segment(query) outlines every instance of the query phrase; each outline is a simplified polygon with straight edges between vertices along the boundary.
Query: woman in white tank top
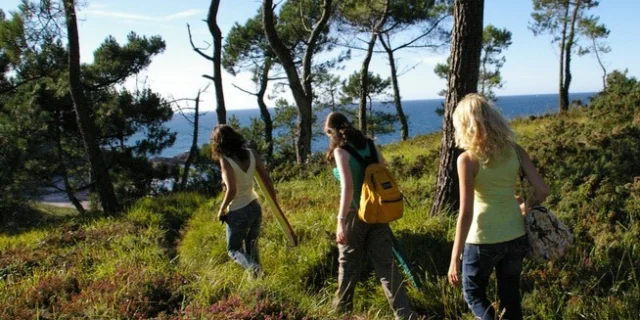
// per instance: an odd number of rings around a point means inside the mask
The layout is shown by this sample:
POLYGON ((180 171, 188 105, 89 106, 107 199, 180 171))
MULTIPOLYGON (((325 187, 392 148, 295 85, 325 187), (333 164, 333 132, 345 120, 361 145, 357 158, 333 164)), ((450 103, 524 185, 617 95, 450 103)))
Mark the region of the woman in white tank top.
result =
MULTIPOLYGON (((219 162, 223 181, 226 187, 225 194, 217 216, 220 221, 227 223, 227 250, 230 257, 237 263, 247 270, 252 277, 262 273, 257 246, 262 216, 262 212, 253 185, 253 177, 256 169, 264 176, 269 176, 258 154, 253 150, 245 148, 245 139, 232 128, 226 125, 217 125, 211 135, 210 141, 213 158, 219 162)), ((270 178, 264 184, 275 193, 270 178)))

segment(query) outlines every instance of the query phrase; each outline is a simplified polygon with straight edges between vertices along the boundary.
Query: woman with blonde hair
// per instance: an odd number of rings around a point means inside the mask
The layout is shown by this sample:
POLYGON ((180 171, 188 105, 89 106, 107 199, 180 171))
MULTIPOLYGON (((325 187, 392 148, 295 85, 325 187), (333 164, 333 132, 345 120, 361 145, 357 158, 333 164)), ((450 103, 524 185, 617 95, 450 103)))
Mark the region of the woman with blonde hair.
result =
MULTIPOLYGON (((226 191, 217 216, 219 220, 227 223, 227 250, 230 257, 249 272, 250 276, 256 276, 262 274, 262 268, 260 264, 257 244, 262 218, 262 212, 257 195, 253 187, 253 176, 257 169, 265 178, 269 176, 257 152, 246 147, 245 139, 231 127, 222 124, 215 127, 211 135, 210 141, 212 157, 219 162, 223 181, 226 187, 226 191)), ((265 181, 266 187, 271 189, 275 195, 270 178, 265 181)))
POLYGON ((497 108, 486 101, 480 94, 469 94, 461 100, 453 114, 453 121, 456 145, 465 150, 457 159, 460 194, 460 204, 455 236, 448 276, 449 281, 453 286, 462 283, 465 300, 476 317, 484 320, 495 319, 496 312, 486 293, 490 276, 495 268, 500 308, 504 313, 502 319, 517 320, 522 319, 520 287, 520 279, 523 258, 529 249, 520 203, 516 197, 516 185, 520 167, 524 172, 527 179, 534 188, 533 198, 537 201, 544 201, 550 190, 536 169, 526 151, 515 143, 515 134, 497 108))
POLYGON ((417 319, 417 315, 413 312, 403 283, 403 279, 393 260, 392 245, 392 233, 388 223, 381 223, 369 224, 359 219, 357 211, 362 186, 364 178, 364 168, 356 157, 378 162, 384 165, 384 159, 371 140, 366 138, 361 131, 355 128, 343 114, 336 112, 332 112, 326 117, 324 130, 329 138, 329 148, 327 152, 327 160, 331 163, 335 163, 334 174, 341 182, 341 192, 339 208, 336 220, 336 241, 338 245, 339 255, 338 288, 334 304, 338 312, 350 312, 353 307, 353 297, 365 256, 370 259, 380 280, 386 297, 398 319, 417 319))

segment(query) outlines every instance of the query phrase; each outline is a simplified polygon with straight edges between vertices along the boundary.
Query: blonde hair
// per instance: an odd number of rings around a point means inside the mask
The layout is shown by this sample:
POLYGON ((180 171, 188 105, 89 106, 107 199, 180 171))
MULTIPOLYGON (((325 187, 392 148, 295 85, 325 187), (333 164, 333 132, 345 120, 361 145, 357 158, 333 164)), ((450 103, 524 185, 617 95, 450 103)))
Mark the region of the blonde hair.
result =
POLYGON ((457 146, 470 152, 472 156, 485 164, 489 163, 503 155, 508 148, 512 147, 515 142, 515 134, 509 125, 507 121, 496 107, 488 102, 485 98, 478 94, 468 94, 459 102, 453 114, 453 124, 455 131, 455 141, 457 146))

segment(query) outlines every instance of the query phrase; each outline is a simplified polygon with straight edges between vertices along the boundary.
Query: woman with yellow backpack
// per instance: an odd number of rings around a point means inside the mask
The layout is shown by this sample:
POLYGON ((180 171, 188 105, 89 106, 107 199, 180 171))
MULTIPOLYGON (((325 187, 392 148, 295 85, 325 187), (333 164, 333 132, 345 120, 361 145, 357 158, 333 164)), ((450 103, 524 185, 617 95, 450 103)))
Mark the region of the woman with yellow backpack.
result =
POLYGON ((339 266, 337 295, 334 304, 338 312, 351 312, 354 292, 358 280, 365 255, 369 257, 382 284, 386 297, 395 313, 398 319, 417 319, 417 315, 413 311, 408 299, 403 283, 403 279, 394 262, 392 250, 392 233, 388 223, 367 223, 360 218, 357 212, 361 202, 361 192, 366 166, 363 159, 367 159, 384 167, 385 163, 383 158, 370 139, 365 138, 363 134, 353 126, 343 114, 336 112, 332 112, 326 117, 324 130, 329 138, 329 148, 327 152, 327 160, 331 163, 335 162, 334 175, 341 181, 341 192, 340 203, 337 217, 336 236, 339 252, 339 266))

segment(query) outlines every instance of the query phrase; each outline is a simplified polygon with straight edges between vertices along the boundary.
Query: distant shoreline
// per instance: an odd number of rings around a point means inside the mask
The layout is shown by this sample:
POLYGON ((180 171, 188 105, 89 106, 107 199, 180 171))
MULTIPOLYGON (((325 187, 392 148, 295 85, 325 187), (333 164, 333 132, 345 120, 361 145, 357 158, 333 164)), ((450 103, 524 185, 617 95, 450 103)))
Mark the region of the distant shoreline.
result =
MULTIPOLYGON (((516 97, 537 96, 558 95, 557 91, 556 93, 547 93, 525 94, 505 95, 497 97, 498 101, 502 98, 516 97)), ((402 102, 431 101, 444 101, 444 96, 439 98, 434 98, 412 99, 403 99, 402 102)), ((250 107, 228 108, 226 110, 227 112, 236 111, 249 111, 260 110, 257 106, 255 107, 250 107)), ((593 92, 573 92, 569 95, 579 95, 594 94, 594 95, 598 93, 598 90, 593 92)), ((210 112, 215 113, 215 109, 209 109, 205 110, 201 110, 201 112, 210 112)), ((267 109, 272 110, 276 109, 276 107, 267 107, 267 109)), ((195 112, 183 112, 186 114, 192 114, 195 112)))

